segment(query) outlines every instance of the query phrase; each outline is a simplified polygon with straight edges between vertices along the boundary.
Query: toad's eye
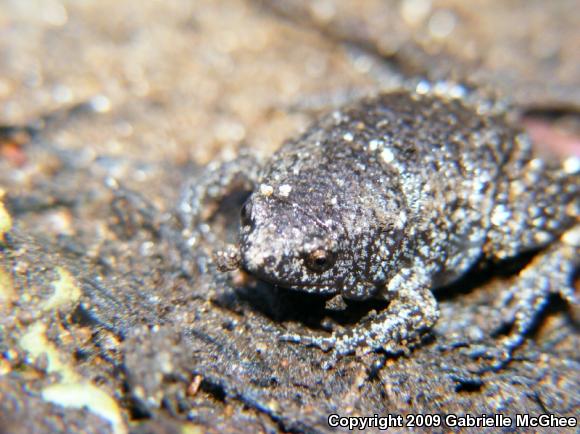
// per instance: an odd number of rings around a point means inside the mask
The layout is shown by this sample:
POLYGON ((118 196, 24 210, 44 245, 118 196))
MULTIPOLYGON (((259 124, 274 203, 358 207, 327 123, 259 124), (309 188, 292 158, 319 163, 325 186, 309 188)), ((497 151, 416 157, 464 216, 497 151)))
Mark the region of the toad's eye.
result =
POLYGON ((241 215, 241 222, 242 226, 250 226, 252 223, 252 204, 251 200, 247 200, 242 207, 240 215, 241 215))
POLYGON ((327 270, 334 264, 335 260, 335 256, 332 252, 322 249, 317 249, 310 253, 305 257, 305 263, 307 267, 313 271, 318 272, 322 272, 327 270))

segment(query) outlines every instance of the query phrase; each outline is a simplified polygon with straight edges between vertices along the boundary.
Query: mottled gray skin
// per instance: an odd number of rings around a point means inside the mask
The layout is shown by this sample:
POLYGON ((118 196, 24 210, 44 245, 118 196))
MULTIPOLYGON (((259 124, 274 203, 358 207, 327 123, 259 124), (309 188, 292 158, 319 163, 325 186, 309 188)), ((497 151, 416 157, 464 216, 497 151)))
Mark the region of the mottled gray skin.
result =
POLYGON ((286 288, 317 294, 335 294, 348 299, 380 298, 391 301, 386 309, 364 323, 330 337, 286 335, 284 339, 315 345, 343 356, 359 348, 395 351, 407 348, 435 324, 439 311, 431 290, 454 281, 479 260, 501 260, 531 249, 546 248, 522 274, 523 283, 510 288, 501 308, 512 305, 505 322, 514 324, 514 331, 501 344, 497 359, 505 361, 520 342, 552 290, 561 293, 569 302, 575 303, 570 279, 578 260, 578 168, 574 159, 564 168, 533 157, 528 138, 509 127, 501 116, 480 115, 456 99, 403 91, 367 98, 327 115, 296 140, 285 143, 260 170, 249 157, 222 165, 186 193, 182 208, 185 223, 194 228, 204 205, 230 190, 235 178, 256 186, 243 208, 239 252, 228 258, 256 277, 286 288), (567 243, 558 239, 568 230, 567 243), (543 270, 540 277, 535 270, 543 270))

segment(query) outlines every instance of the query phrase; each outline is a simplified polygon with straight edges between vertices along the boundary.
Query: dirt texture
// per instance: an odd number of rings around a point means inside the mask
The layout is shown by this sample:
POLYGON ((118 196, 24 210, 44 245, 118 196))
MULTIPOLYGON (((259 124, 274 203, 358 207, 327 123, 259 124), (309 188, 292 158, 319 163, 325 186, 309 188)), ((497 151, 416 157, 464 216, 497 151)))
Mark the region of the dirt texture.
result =
POLYGON ((172 0, 163 2, 115 1, 34 1, 0 0, 0 369, 0 433, 117 433, 329 432, 328 415, 351 416, 426 414, 516 414, 578 416, 580 405, 580 335, 568 305, 555 296, 511 364, 498 371, 480 371, 485 361, 471 358, 464 350, 469 340, 486 336, 501 323, 501 314, 490 306, 530 257, 487 269, 475 269, 459 282, 436 293, 442 315, 433 332, 409 354, 389 355, 380 352, 347 356, 329 369, 321 350, 278 340, 284 331, 321 332, 330 319, 348 326, 378 307, 372 303, 354 303, 346 313, 328 311, 320 298, 270 287, 241 273, 219 273, 212 258, 214 250, 235 236, 241 198, 234 196, 208 228, 213 235, 189 248, 182 243, 176 209, 183 186, 215 158, 230 158, 241 148, 267 156, 287 138, 301 132, 320 113, 355 97, 394 87, 410 77, 450 78, 489 88, 512 101, 516 111, 566 123, 576 132, 580 93, 578 2, 500 1, 314 1, 172 0))

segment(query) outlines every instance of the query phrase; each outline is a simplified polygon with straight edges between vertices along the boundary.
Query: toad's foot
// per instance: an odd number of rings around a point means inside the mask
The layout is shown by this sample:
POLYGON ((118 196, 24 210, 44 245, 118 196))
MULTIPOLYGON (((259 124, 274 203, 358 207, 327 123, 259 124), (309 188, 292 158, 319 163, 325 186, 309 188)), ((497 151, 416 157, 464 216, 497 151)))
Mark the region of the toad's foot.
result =
POLYGON ((478 346, 470 350, 470 356, 490 360, 491 364, 482 370, 497 370, 503 367, 512 360, 513 351, 522 344, 527 333, 533 328, 538 316, 545 306, 550 295, 554 293, 559 294, 569 305, 573 312, 578 310, 579 306, 577 298, 574 292, 573 281, 574 273, 580 262, 580 227, 577 226, 564 234, 559 242, 534 258, 532 262, 521 271, 515 281, 499 302, 498 310, 503 311, 504 318, 498 330, 510 329, 509 335, 503 337, 497 342, 497 346, 493 348, 478 346))
POLYGON ((427 331, 431 329, 437 320, 439 315, 436 300, 426 285, 420 289, 407 289, 403 288, 397 292, 387 308, 361 324, 343 332, 335 333, 328 337, 314 336, 306 336, 298 334, 287 334, 280 337, 284 341, 299 343, 309 346, 314 346, 326 351, 332 350, 331 357, 334 361, 343 356, 358 351, 364 351, 381 350, 392 353, 407 352, 412 344, 416 343, 423 335, 427 331))

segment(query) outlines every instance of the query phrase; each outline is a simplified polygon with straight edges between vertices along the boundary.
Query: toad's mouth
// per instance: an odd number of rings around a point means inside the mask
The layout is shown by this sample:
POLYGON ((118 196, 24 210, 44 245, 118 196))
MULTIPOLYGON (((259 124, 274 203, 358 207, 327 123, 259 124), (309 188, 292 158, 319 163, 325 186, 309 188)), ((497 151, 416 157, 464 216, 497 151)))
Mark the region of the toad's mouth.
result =
POLYGON ((267 273, 262 272, 259 270, 250 270, 242 260, 240 269, 259 280, 268 284, 279 287, 291 290, 305 292, 313 294, 326 295, 333 295, 339 292, 340 282, 336 282, 332 284, 326 283, 301 283, 289 280, 290 279, 282 279, 273 277, 267 273))

